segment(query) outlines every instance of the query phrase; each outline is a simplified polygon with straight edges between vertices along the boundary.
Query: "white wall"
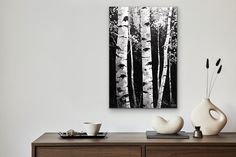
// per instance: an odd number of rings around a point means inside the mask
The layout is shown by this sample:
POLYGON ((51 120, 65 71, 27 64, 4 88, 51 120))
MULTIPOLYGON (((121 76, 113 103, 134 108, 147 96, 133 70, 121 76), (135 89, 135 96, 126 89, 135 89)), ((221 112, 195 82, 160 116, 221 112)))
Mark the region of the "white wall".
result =
POLYGON ((217 82, 211 98, 213 102, 221 108, 228 115, 228 122, 223 131, 236 131, 236 91, 236 74, 235 70, 236 64, 235 60, 236 56, 236 0, 145 0, 141 1, 135 0, 47 0, 0 0, 0 157, 30 157, 31 151, 31 142, 45 132, 52 132, 65 131, 69 129, 82 130, 82 121, 103 121, 102 131, 145 131, 150 128, 150 121, 154 116, 161 115, 169 118, 176 115, 182 115, 185 121, 184 130, 193 131, 190 121, 191 110, 200 102, 204 95, 205 89, 205 59, 208 57, 215 61, 221 56, 223 65, 223 71, 217 82), (148 110, 140 110, 108 109, 108 101, 108 29, 108 6, 118 6, 136 5, 165 6, 173 5, 178 7, 179 18, 178 29, 179 36, 178 53, 178 109, 148 110))

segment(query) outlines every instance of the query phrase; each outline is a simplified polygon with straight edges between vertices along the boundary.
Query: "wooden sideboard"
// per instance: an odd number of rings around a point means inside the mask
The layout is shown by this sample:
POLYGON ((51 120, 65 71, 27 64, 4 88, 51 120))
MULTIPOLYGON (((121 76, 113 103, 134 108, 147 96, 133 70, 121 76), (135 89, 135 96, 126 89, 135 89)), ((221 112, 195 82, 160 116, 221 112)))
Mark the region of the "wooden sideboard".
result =
POLYGON ((236 133, 222 133, 217 136, 205 136, 201 139, 193 138, 191 133, 189 139, 146 139, 145 133, 129 132, 131 133, 108 133, 107 137, 103 139, 63 139, 56 133, 46 133, 41 136, 32 143, 32 157, 236 157, 236 133))

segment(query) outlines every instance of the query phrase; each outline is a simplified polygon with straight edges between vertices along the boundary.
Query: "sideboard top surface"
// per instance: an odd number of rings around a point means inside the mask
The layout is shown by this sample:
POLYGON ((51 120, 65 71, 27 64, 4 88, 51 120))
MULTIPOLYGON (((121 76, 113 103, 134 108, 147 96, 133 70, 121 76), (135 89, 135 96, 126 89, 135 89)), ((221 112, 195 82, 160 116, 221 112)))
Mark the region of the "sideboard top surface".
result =
POLYGON ((108 145, 114 144, 119 145, 119 144, 123 145, 127 144, 128 145, 132 144, 133 145, 139 144, 154 145, 171 145, 169 144, 176 145, 209 145, 207 144, 216 145, 232 145, 236 146, 236 133, 222 133, 216 136, 202 136, 204 137, 200 139, 194 138, 192 137, 192 133, 189 133, 190 138, 188 139, 148 139, 146 138, 146 134, 143 132, 110 132, 112 133, 108 133, 106 138, 102 139, 63 139, 60 137, 58 133, 45 133, 37 139, 31 144, 34 146, 47 146, 54 145, 52 146, 59 145, 57 146, 64 145, 62 146, 69 145, 103 145, 110 144, 108 145))

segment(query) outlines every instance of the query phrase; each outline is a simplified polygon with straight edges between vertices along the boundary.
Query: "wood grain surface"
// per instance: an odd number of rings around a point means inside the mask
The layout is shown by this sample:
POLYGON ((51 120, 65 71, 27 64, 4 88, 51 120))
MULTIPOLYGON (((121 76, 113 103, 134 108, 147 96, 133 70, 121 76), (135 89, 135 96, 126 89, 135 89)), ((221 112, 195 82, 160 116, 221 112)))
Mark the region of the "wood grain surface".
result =
POLYGON ((222 133, 216 136, 205 136, 201 139, 193 138, 191 133, 189 133, 190 139, 147 139, 145 133, 129 132, 127 133, 108 133, 107 137, 103 139, 63 139, 56 133, 46 133, 41 136, 32 143, 32 157, 99 157, 117 157, 121 156, 128 157, 236 157, 236 133, 222 133))

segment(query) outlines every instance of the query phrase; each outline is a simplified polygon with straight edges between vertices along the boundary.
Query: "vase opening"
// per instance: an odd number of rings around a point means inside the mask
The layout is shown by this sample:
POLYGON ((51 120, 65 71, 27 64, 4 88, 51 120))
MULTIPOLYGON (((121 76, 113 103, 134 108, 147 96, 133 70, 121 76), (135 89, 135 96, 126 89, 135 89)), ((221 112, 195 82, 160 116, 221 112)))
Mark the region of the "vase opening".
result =
POLYGON ((220 116, 218 112, 214 110, 210 110, 210 114, 213 119, 217 120, 221 117, 220 116))

